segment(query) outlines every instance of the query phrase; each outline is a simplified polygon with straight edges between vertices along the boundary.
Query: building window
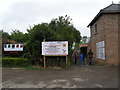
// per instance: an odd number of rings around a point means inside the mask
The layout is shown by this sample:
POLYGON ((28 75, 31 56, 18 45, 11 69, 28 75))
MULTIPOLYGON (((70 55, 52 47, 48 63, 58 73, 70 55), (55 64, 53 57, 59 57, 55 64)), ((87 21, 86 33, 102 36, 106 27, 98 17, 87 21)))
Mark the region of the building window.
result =
POLYGON ((15 48, 15 45, 12 45, 12 48, 15 48))
POLYGON ((17 43, 16 48, 19 48, 19 44, 18 45, 17 43))
POLYGON ((93 27, 93 31, 94 35, 97 34, 97 24, 94 24, 93 27))
POLYGON ((8 48, 10 48, 10 44, 9 43, 8 48))
POLYGON ((23 45, 20 45, 20 48, 23 48, 23 45))
POLYGON ((4 48, 7 48, 7 45, 5 43, 4 48))

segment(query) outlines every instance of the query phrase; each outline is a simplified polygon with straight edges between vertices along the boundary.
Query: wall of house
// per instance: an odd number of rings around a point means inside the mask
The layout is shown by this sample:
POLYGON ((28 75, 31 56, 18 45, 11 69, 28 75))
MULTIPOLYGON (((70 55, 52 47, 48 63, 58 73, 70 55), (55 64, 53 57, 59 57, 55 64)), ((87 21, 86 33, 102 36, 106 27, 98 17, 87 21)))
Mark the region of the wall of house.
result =
MULTIPOLYGON (((93 23, 93 25, 90 27, 90 32, 91 32, 91 38, 90 38, 90 41, 88 45, 88 52, 91 47, 92 50, 94 54, 93 57, 94 57, 94 60, 98 62, 98 59, 96 58, 96 44, 97 42, 104 41, 104 38, 105 38, 105 32, 104 32, 104 16, 102 14, 101 17, 95 23, 93 23), (97 33, 95 35, 93 30, 93 26, 96 24, 97 24, 97 33)), ((103 60, 99 60, 99 61, 103 61, 103 60)), ((105 61, 105 60, 104 61, 105 61)))
POLYGON ((0 58, 2 58, 2 39, 0 34, 0 58))
POLYGON ((120 13, 118 16, 118 63, 120 67, 120 13))
POLYGON ((118 14, 104 14, 100 16, 98 20, 94 23, 93 24, 90 28, 91 32, 91 39, 89 44, 88 45, 88 52, 90 48, 92 48, 94 55, 94 60, 100 63, 107 64, 112 64, 117 65, 118 63, 118 14), (105 52, 106 56, 105 54, 106 59, 105 60, 101 60, 96 58, 96 43, 101 41, 105 41, 105 52), (97 24, 97 32, 98 33, 94 34, 92 26, 93 28, 94 24, 97 24))
POLYGON ((105 20, 105 33, 106 47, 106 60, 108 63, 117 65, 118 63, 118 14, 106 14, 105 16, 104 14, 105 20))

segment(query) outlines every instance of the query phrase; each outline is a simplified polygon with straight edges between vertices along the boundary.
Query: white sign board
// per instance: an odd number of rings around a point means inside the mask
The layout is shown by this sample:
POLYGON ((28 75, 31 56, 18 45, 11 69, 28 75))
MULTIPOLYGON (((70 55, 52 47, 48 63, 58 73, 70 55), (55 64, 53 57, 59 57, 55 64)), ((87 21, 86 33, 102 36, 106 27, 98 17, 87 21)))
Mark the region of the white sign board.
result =
POLYGON ((102 59, 105 60, 105 45, 104 41, 103 41, 96 43, 96 56, 98 59, 102 59))
POLYGON ((42 42, 42 55, 68 55, 68 41, 54 41, 52 42, 42 42))
POLYGON ((4 44, 4 51, 23 51, 23 44, 4 44))

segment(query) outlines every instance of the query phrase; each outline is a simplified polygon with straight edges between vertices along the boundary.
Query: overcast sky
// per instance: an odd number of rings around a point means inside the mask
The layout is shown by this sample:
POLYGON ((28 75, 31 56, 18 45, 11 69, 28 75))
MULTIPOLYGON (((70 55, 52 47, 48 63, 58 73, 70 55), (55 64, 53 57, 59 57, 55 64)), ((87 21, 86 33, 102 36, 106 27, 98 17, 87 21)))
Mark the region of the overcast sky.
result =
POLYGON ((111 4, 112 4, 112 1, 117 4, 120 1, 118 0, 1 0, 0 5, 0 30, 2 30, 2 29, 6 32, 10 33, 11 31, 16 29, 21 31, 22 32, 26 33, 27 31, 25 30, 29 28, 29 24, 31 26, 34 24, 36 24, 44 22, 48 22, 48 23, 54 18, 58 18, 58 16, 63 16, 67 15, 71 17, 72 18, 72 22, 74 26, 75 27, 80 31, 82 36, 90 36, 89 28, 87 28, 87 26, 92 20, 100 10, 106 7, 111 4))

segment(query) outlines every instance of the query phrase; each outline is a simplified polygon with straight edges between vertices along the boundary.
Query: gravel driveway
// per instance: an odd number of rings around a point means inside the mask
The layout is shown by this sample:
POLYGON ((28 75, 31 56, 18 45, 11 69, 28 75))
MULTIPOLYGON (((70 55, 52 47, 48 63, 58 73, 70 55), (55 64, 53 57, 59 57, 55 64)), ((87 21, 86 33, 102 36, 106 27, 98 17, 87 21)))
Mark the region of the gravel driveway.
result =
POLYGON ((1 84, 3 88, 117 88, 118 86, 118 69, 117 67, 99 66, 88 66, 82 67, 78 66, 74 66, 70 69, 66 70, 32 70, 14 69, 3 69, 2 74, 2 84, 1 84))

